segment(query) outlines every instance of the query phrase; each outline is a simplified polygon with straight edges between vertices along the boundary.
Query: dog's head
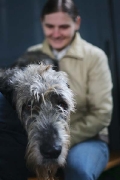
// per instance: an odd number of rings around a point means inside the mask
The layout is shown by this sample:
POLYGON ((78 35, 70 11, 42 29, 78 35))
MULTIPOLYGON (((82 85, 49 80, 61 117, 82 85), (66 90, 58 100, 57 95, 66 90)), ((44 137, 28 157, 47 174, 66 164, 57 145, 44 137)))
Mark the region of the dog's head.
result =
POLYGON ((37 65, 29 65, 22 69, 16 68, 5 70, 0 70, 0 88, 4 94, 8 97, 12 97, 8 99, 12 102, 13 106, 16 108, 18 115, 28 135, 28 144, 26 156, 28 164, 32 166, 38 174, 40 169, 48 167, 54 171, 56 167, 64 165, 69 146, 70 139, 69 126, 70 112, 74 110, 74 104, 73 93, 67 85, 68 81, 66 73, 62 72, 58 72, 54 71, 50 65, 42 65, 44 64, 37 65))

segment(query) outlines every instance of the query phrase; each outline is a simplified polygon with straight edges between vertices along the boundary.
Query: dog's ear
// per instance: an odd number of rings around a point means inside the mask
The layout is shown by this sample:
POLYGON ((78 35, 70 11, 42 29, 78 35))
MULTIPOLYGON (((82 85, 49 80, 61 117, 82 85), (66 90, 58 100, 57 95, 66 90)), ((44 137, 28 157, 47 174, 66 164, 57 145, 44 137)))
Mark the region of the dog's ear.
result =
POLYGON ((4 69, 0 69, 0 91, 3 89, 4 79, 5 70, 4 69))
POLYGON ((3 95, 4 94, 5 97, 10 101, 11 101, 12 93, 13 91, 13 87, 11 83, 10 82, 11 77, 12 73, 10 69, 5 70, 7 69, 0 69, 0 93, 1 91, 3 95))

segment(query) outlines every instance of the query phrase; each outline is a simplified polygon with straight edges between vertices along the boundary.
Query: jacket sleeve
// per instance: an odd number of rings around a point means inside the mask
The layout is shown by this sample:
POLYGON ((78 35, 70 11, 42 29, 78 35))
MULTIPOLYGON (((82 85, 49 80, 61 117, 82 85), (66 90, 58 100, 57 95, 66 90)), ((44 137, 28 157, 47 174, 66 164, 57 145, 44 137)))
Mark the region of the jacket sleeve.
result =
POLYGON ((78 121, 75 126, 75 128, 71 131, 75 131, 72 133, 73 135, 71 138, 71 145, 73 145, 77 143, 93 137, 97 135, 102 129, 109 126, 111 120, 112 108, 112 97, 111 93, 112 87, 112 83, 110 70, 108 64, 108 60, 104 52, 100 50, 100 52, 97 57, 97 58, 94 57, 89 66, 88 75, 87 88, 88 86, 87 93, 87 112, 83 118, 82 121, 78 121))

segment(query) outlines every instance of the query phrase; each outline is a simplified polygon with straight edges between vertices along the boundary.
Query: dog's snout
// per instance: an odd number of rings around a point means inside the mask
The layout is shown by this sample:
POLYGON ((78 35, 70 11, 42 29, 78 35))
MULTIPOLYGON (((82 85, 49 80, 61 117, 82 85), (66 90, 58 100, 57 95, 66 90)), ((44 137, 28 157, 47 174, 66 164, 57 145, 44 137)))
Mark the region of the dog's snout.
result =
POLYGON ((41 154, 42 154, 44 158, 49 159, 57 159, 59 156, 61 152, 62 146, 61 145, 51 146, 53 147, 48 147, 44 145, 45 146, 41 146, 40 148, 41 154))

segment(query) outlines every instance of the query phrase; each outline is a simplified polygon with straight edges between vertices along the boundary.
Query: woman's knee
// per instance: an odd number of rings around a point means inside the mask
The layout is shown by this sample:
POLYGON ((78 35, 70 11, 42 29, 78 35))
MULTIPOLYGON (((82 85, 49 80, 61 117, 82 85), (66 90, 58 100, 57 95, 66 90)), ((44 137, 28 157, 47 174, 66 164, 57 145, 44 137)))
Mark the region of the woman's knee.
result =
POLYGON ((85 180, 96 180, 99 176, 105 167, 108 160, 108 154, 107 146, 103 143, 98 141, 98 142, 93 141, 89 142, 91 141, 83 143, 77 145, 70 150, 68 154, 66 167, 65 170, 65 180, 74 180, 72 179, 80 180, 78 179, 85 180))
POLYGON ((71 167, 67 166, 65 170, 65 180, 74 180, 72 179, 79 180, 95 180, 96 179, 94 174, 90 171, 87 171, 89 170, 82 167, 76 167, 78 166, 74 167, 76 166, 71 167))
POLYGON ((74 180, 72 179, 79 180, 95 180, 94 175, 93 173, 92 175, 92 170, 91 170, 86 166, 86 162, 82 162, 82 160, 80 160, 78 155, 75 153, 74 155, 74 151, 71 151, 68 155, 67 159, 67 163, 65 169, 65 180, 74 180))

